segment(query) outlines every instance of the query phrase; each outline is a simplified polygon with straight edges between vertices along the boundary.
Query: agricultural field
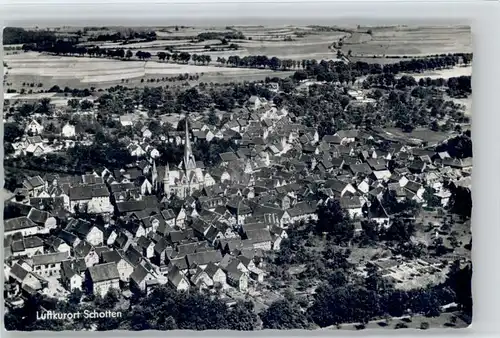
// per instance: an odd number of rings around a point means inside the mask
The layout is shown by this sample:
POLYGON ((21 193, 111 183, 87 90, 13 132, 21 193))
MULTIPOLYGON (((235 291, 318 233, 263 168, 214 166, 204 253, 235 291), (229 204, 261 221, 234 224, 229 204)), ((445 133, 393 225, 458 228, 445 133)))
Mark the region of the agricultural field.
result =
POLYGON ((419 74, 406 74, 402 73, 397 75, 396 78, 398 78, 404 75, 410 75, 418 81, 422 78, 428 78, 435 79, 440 78, 447 79, 451 77, 470 76, 472 75, 472 66, 458 66, 460 67, 449 68, 440 70, 436 70, 428 72, 424 72, 419 74))
MULTIPOLYGON (((263 79, 267 76, 274 76, 275 72, 267 69, 250 69, 213 66, 202 66, 190 64, 178 64, 153 61, 124 61, 100 58, 80 57, 64 57, 40 54, 32 52, 13 55, 6 55, 4 59, 8 65, 7 74, 7 82, 13 84, 9 87, 19 89, 23 83, 42 83, 43 87, 33 89, 48 89, 56 84, 63 88, 67 86, 71 88, 88 88, 92 86, 97 88, 106 87, 122 83, 122 79, 129 80, 129 84, 138 83, 143 79, 173 76, 186 73, 193 74, 200 74, 200 81, 210 82, 220 78, 226 78, 233 81, 240 79, 263 79)), ((289 71, 278 75, 290 75, 289 71)))
MULTIPOLYGON (((91 36, 121 32, 126 28, 115 27, 102 30, 89 29, 85 31, 81 39, 81 46, 95 45, 105 49, 116 49, 121 48, 132 51, 133 55, 138 51, 149 52, 153 58, 147 62, 141 61, 134 57, 127 61, 115 59, 83 57, 63 57, 16 50, 18 45, 4 45, 4 60, 9 65, 6 77, 7 89, 20 90, 23 83, 35 83, 44 85, 37 90, 46 90, 56 84, 73 88, 93 87, 105 88, 119 84, 142 86, 144 81, 187 73, 199 75, 198 81, 209 82, 229 82, 247 80, 262 80, 269 76, 285 77, 293 74, 293 70, 285 72, 274 72, 269 70, 222 67, 215 63, 218 58, 227 58, 233 55, 242 57, 250 55, 263 55, 294 60, 315 59, 337 60, 337 49, 339 42, 344 42, 341 48, 345 55, 351 50, 352 62, 361 61, 386 64, 399 61, 406 57, 435 54, 445 52, 471 52, 470 30, 459 27, 425 27, 419 28, 397 27, 352 27, 348 28, 301 26, 264 27, 259 26, 234 26, 226 27, 155 27, 156 40, 140 42, 132 40, 128 42, 88 41, 91 36), (178 52, 209 55, 213 61, 207 65, 194 65, 192 60, 185 64, 158 62, 157 53, 166 51, 171 53, 178 52), (199 40, 197 36, 202 33, 242 34, 242 38, 230 39, 224 45, 220 39, 199 40), (230 49, 229 44, 237 44, 237 49, 230 49)), ((471 67, 457 68, 428 73, 423 73, 414 77, 444 77, 470 75, 471 67)), ((69 27, 57 31, 57 34, 74 36, 78 29, 69 27)))
POLYGON ((385 27, 381 28, 373 27, 361 27, 349 37, 345 39, 342 49, 346 54, 350 49, 353 56, 362 57, 369 57, 374 56, 382 57, 394 55, 395 56, 421 56, 445 53, 459 53, 463 52, 468 53, 472 52, 472 48, 470 28, 466 27, 408 27, 402 26, 400 27, 385 27))

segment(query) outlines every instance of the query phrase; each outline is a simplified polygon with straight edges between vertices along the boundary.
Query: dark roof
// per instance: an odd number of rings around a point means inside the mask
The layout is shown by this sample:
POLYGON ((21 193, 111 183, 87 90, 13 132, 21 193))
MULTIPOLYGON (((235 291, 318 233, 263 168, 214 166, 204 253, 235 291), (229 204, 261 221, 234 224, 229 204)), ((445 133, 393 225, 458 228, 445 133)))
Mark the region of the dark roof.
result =
POLYGON ((61 262, 69 259, 69 253, 67 252, 59 252, 55 253, 52 253, 32 256, 33 264, 35 266, 39 265, 43 265, 59 263, 61 262))
POLYGON ((74 187, 70 187, 69 194, 70 200, 88 200, 92 199, 92 186, 78 186, 74 187))
POLYGON ((75 241, 76 241, 77 237, 76 235, 65 230, 61 230, 57 236, 60 238, 69 245, 72 246, 75 241))
POLYGON ((23 240, 15 240, 17 241, 13 241, 11 245, 12 251, 14 253, 18 252, 22 252, 26 249, 25 248, 23 240))
POLYGON ((15 278, 13 279, 19 280, 17 281, 22 282, 28 273, 28 271, 26 270, 20 265, 16 263, 11 267, 10 272, 9 274, 15 278))
POLYGON ((251 230, 246 232, 246 237, 254 243, 258 243, 263 242, 270 241, 272 240, 271 235, 268 229, 258 229, 254 230, 251 230))
POLYGON ((134 245, 130 245, 125 253, 125 256, 130 263, 135 266, 135 265, 139 264, 144 257, 143 257, 141 253, 134 245))
POLYGON ((115 250, 111 250, 102 253, 102 258, 103 262, 108 263, 112 262, 116 263, 120 262, 123 258, 119 252, 115 250))
POLYGON ((155 245, 154 247, 154 251, 156 254, 160 254, 164 252, 168 246, 168 242, 166 238, 162 237, 155 245))
POLYGON ((170 283, 177 287, 182 280, 183 279, 185 279, 184 275, 181 272, 179 268, 176 268, 178 267, 174 265, 169 272, 167 276, 168 279, 170 283))
POLYGON ((110 189, 112 193, 119 192, 125 192, 131 189, 134 189, 134 184, 132 183, 119 183, 117 184, 112 184, 110 185, 110 189))
POLYGON ((37 176, 27 178, 24 182, 25 186, 29 189, 32 189, 38 187, 43 186, 45 183, 41 177, 37 175, 37 176))
POLYGON ((166 220, 170 220, 175 218, 176 217, 175 212, 171 209, 165 209, 167 210, 162 210, 161 213, 164 219, 166 220))
POLYGON ((171 258, 170 260, 170 264, 175 267, 181 270, 189 269, 188 268, 188 263, 186 259, 186 256, 182 256, 182 257, 171 258))
POLYGON ((315 208, 312 207, 309 203, 304 201, 305 202, 300 202, 296 204, 293 208, 287 210, 288 213, 290 217, 292 217, 304 215, 311 214, 315 212, 315 208))
POLYGON ((219 156, 222 160, 222 161, 226 162, 235 161, 239 159, 237 155, 233 152, 228 152, 224 153, 220 153, 219 156))
POLYGON ((98 228, 98 227, 87 221, 82 219, 73 219, 69 224, 70 227, 68 229, 83 237, 87 236, 94 227, 98 228))
POLYGON ((341 142, 341 137, 340 137, 336 135, 324 135, 322 139, 322 141, 335 144, 340 144, 341 142))
POLYGON ((137 241, 137 246, 144 249, 147 249, 152 242, 151 240, 143 236, 141 236, 137 241))
POLYGON ((205 251, 203 252, 190 254, 186 255, 186 259, 189 267, 193 266, 194 264, 199 265, 205 265, 211 262, 216 263, 220 262, 222 260, 222 256, 220 251, 216 250, 211 250, 213 251, 205 251))
POLYGON ((24 240, 24 244, 25 248, 34 248, 39 247, 44 245, 43 240, 36 236, 32 236, 28 237, 25 237, 24 240))
POLYGON ((149 273, 149 271, 141 265, 137 265, 134 270, 130 276, 131 280, 133 280, 135 283, 140 284, 149 273))
POLYGON ((415 193, 421 188, 422 188, 422 185, 418 183, 412 181, 408 181, 406 185, 403 187, 415 193))
POLYGON ((221 268, 214 263, 212 262, 210 262, 206 267, 204 271, 205 271, 210 278, 213 278, 214 276, 217 272, 219 270, 223 271, 221 268))
POLYGON ((118 271, 116 263, 110 262, 89 267, 89 273, 91 278, 94 283, 96 282, 107 281, 121 278, 118 271))
POLYGON ((144 210, 146 207, 146 205, 144 201, 138 200, 140 201, 130 201, 120 202, 116 203, 117 208, 120 213, 124 213, 129 212, 144 210))
POLYGON ((120 248, 124 248, 127 243, 129 240, 128 236, 123 232, 122 232, 120 233, 119 233, 114 243, 113 243, 116 247, 120 248))
POLYGON ((49 213, 47 212, 38 210, 34 208, 32 208, 27 216, 29 219, 36 223, 43 224, 46 222, 49 217, 49 213))
POLYGON ((4 231, 6 232, 18 230, 35 227, 37 226, 33 221, 24 216, 19 217, 15 218, 5 220, 4 225, 4 231))
POLYGON ((361 163, 359 164, 351 164, 349 167, 353 174, 359 174, 357 173, 368 174, 366 175, 371 174, 372 171, 370 167, 367 163, 361 163))
POLYGON ((181 255, 192 254, 196 252, 196 250, 198 247, 198 242, 193 242, 191 243, 179 244, 176 249, 180 256, 181 255))
POLYGON ((341 208, 346 209, 361 208, 362 204, 359 197, 342 197, 340 200, 340 204, 341 208))
POLYGON ((62 271, 63 275, 67 278, 70 278, 78 274, 73 267, 73 262, 68 260, 69 261, 63 261, 61 264, 62 271))

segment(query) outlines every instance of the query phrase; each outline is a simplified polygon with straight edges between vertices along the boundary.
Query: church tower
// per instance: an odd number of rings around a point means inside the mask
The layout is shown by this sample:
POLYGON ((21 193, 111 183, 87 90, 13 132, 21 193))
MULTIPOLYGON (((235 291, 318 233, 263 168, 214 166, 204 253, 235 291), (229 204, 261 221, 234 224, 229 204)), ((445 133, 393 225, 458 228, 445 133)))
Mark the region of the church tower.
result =
POLYGON ((192 150, 189 136, 188 123, 188 117, 186 114, 185 123, 185 136, 184 153, 184 157, 183 161, 184 165, 184 169, 186 173, 190 170, 196 169, 196 163, 192 150))
POLYGON ((169 164, 167 163, 165 168, 165 172, 163 180, 164 195, 168 197, 166 198, 170 198, 170 185, 169 168, 169 164))
POLYGON ((153 191, 157 191, 158 183, 158 174, 155 162, 153 159, 152 177, 152 183, 153 191))

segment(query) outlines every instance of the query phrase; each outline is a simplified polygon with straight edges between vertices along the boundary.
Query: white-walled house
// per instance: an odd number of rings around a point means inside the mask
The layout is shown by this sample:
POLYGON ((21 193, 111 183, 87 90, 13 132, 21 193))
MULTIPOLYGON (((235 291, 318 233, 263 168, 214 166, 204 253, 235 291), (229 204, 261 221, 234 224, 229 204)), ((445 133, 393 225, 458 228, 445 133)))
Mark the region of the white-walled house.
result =
POLYGON ((20 233, 24 236, 36 235, 39 231, 37 224, 32 221, 25 216, 9 219, 4 221, 4 236, 11 235, 16 233, 20 233))
POLYGON ((32 256, 32 265, 33 271, 43 277, 59 277, 61 272, 61 264, 62 262, 70 259, 68 252, 59 252, 55 253, 52 253, 32 256))
POLYGON ((189 281, 179 269, 174 265, 169 272, 167 276, 168 280, 168 283, 172 286, 178 291, 184 291, 188 290, 190 286, 190 282, 189 281))
POLYGON ((75 126, 68 123, 67 123, 62 127, 61 134, 62 136, 66 138, 72 138, 76 136, 76 130, 75 126))
POLYGON ((110 263, 106 263, 93 266, 88 269, 88 277, 92 286, 92 290, 94 294, 97 294, 103 297, 112 289, 119 289, 119 285, 120 277, 119 272, 117 268, 116 263, 112 262, 110 263))
POLYGON ((362 215, 362 208, 363 204, 360 198, 355 196, 353 197, 344 197, 340 199, 340 204, 341 208, 348 212, 350 217, 353 218, 361 217, 362 215))
POLYGON ((104 263, 110 263, 114 262, 116 264, 119 274, 120 280, 124 282, 129 282, 130 277, 134 270, 134 266, 127 260, 125 255, 124 255, 123 251, 119 250, 118 251, 112 250, 114 251, 107 251, 102 254, 102 259, 104 263))
POLYGON ((43 126, 34 119, 27 124, 25 131, 26 129, 26 132, 29 132, 33 134, 40 134, 43 132, 44 128, 43 126))

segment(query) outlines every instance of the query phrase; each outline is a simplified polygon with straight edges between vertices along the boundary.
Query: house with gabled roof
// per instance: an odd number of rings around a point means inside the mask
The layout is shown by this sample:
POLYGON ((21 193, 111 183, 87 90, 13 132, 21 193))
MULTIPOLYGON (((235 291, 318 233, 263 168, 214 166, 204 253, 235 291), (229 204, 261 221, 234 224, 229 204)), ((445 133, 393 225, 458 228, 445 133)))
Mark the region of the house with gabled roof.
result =
POLYGON ((156 279, 156 278, 152 271, 147 269, 142 265, 137 265, 134 270, 130 276, 130 278, 131 286, 135 287, 142 291, 146 291, 146 289, 148 282, 157 280, 156 279))
POLYGON ((215 285, 219 284, 223 286, 227 284, 227 278, 226 274, 223 269, 211 261, 206 267, 204 271, 207 273, 208 277, 212 280, 214 286, 215 285))
POLYGON ((186 255, 187 264, 189 268, 190 268, 195 265, 204 268, 210 263, 218 263, 222 260, 222 256, 220 251, 216 250, 211 250, 209 251, 199 252, 186 255))
POLYGON ((364 204, 359 196, 353 196, 347 197, 348 196, 340 198, 339 203, 340 201, 340 206, 343 210, 347 211, 350 217, 353 218, 357 218, 362 216, 362 210, 363 204, 364 204))
POLYGON ((26 256, 30 257, 36 254, 44 254, 44 242, 37 236, 28 236, 30 237, 25 237, 18 240, 14 240, 11 245, 12 249, 12 256, 26 256))
POLYGON ((349 183, 344 182, 337 179, 330 179, 332 180, 327 180, 325 183, 325 188, 330 188, 336 197, 343 197, 345 194, 349 193, 354 194, 356 193, 356 189, 349 183))
POLYGON ((85 220, 81 219, 71 219, 66 228, 68 231, 72 232, 78 236, 82 240, 84 240, 94 246, 101 246, 104 242, 104 232, 102 228, 96 224, 93 224, 85 220))
POLYGON ((177 266, 173 265, 167 276, 169 284, 174 287, 177 291, 185 291, 189 289, 190 285, 189 281, 177 266))
POLYGON ((27 218, 29 219, 38 225, 42 228, 44 228, 48 230, 57 228, 57 222, 56 218, 49 214, 48 212, 36 209, 37 208, 31 208, 30 212, 28 213, 27 218))
POLYGON ((390 218, 387 212, 383 206, 379 199, 373 199, 370 204, 371 205, 365 204, 363 208, 365 215, 368 219, 373 221, 377 223, 379 227, 383 227, 388 228, 390 225, 390 218))
POLYGON ((99 263, 99 256, 94 247, 90 244, 84 240, 81 240, 78 245, 73 248, 75 257, 78 258, 84 259, 85 263, 87 267, 90 267, 99 263))
POLYGON ((228 284, 232 286, 237 288, 238 290, 242 292, 246 292, 248 288, 248 274, 230 265, 230 266, 226 272, 228 284))
POLYGON ((317 219, 316 208, 312 206, 309 202, 304 201, 296 204, 293 208, 286 210, 290 218, 290 222, 293 223, 308 219, 315 220, 317 219))
POLYGON ((78 271, 75 265, 75 261, 68 260, 62 262, 61 273, 61 281, 64 286, 71 292, 77 290, 82 291, 84 278, 78 271))
POLYGON ((112 289, 119 289, 120 275, 115 262, 106 263, 100 264, 93 266, 88 269, 87 277, 93 293, 99 295, 103 297, 112 289))
POLYGON ((46 182, 38 175, 36 176, 26 178, 23 182, 23 187, 26 188, 30 196, 36 197, 37 196, 46 188, 46 182))
POLYGON ((25 216, 13 218, 4 221, 4 236, 11 235, 18 233, 22 234, 24 236, 36 235, 39 231, 39 226, 30 219, 25 216))
MULTIPOLYGON (((18 290, 20 290, 27 286, 32 290, 36 291, 40 291, 47 285, 47 281, 38 274, 25 268, 21 264, 15 263, 5 275, 8 279, 8 281, 18 284, 19 286, 18 290)), ((7 286, 8 284, 4 284, 7 286)))
POLYGON ((418 196, 420 198, 422 198, 425 191, 424 187, 419 183, 413 181, 409 181, 405 184, 404 188, 412 192, 418 196))
POLYGON ((70 259, 68 252, 59 252, 55 253, 50 253, 32 256, 32 271, 42 276, 43 277, 60 276, 61 267, 61 263, 66 260, 70 259))
POLYGON ((252 230, 246 231, 246 236, 248 240, 252 242, 254 248, 257 248, 265 250, 271 250, 272 246, 272 238, 270 233, 268 229, 255 229, 257 230, 252 230))
POLYGON ((153 257, 154 255, 154 249, 155 243, 151 241, 151 240, 144 236, 141 236, 137 241, 137 245, 138 249, 142 250, 142 254, 148 259, 153 257))
POLYGON ((128 260, 126 256, 122 250, 110 250, 102 253, 102 263, 109 263, 113 262, 116 264, 119 274, 120 280, 124 282, 129 282, 130 276, 134 270, 134 265, 128 260))
POLYGON ((206 272, 202 268, 198 267, 197 267, 196 271, 192 274, 190 279, 191 283, 199 289, 207 289, 213 286, 214 284, 213 280, 212 280, 206 272))
POLYGON ((71 251, 71 247, 64 241, 59 237, 53 236, 49 236, 45 241, 45 245, 51 253, 52 252, 69 252, 71 251))

